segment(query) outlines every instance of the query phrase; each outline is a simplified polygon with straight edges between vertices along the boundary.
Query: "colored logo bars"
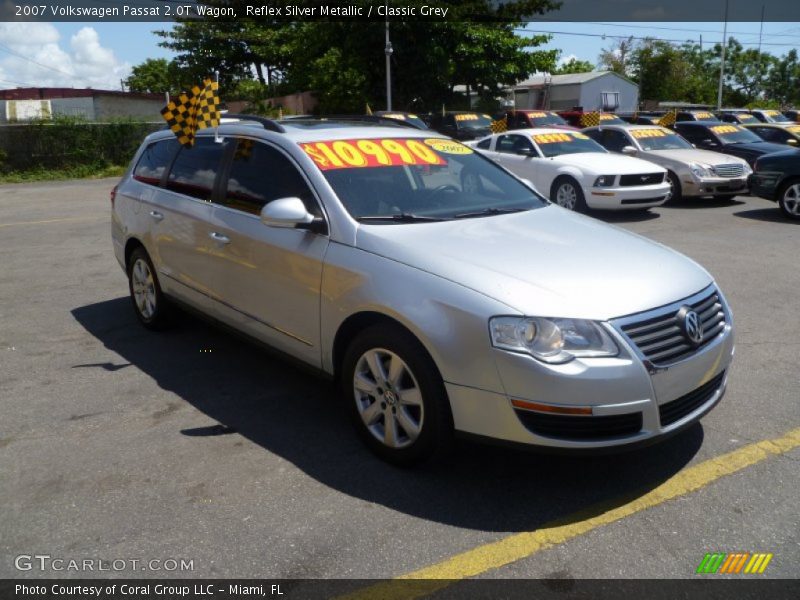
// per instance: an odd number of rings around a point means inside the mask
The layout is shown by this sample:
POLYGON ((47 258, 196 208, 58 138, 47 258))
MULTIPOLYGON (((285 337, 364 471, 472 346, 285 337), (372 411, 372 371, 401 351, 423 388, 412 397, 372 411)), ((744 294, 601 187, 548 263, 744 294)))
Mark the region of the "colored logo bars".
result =
POLYGON ((186 147, 193 147, 196 131, 200 129, 219 126, 221 115, 219 109, 218 83, 207 79, 203 83, 203 89, 195 85, 189 94, 181 94, 176 101, 170 101, 161 112, 162 116, 181 144, 186 147))
POLYGON ((773 557, 773 553, 706 553, 696 571, 697 574, 763 574, 767 566, 773 557))

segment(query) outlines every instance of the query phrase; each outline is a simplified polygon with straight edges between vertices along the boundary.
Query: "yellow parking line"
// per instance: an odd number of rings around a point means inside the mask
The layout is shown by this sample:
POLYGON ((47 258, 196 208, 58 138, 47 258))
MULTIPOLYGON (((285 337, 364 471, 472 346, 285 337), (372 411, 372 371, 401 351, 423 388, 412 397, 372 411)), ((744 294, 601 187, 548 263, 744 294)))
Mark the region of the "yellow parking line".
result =
POLYGON ((611 508, 594 507, 544 525, 536 531, 513 534, 498 541, 479 546, 432 565, 403 575, 396 579, 374 585, 342 597, 349 599, 409 600, 430 594, 451 584, 455 581, 479 575, 530 556, 542 550, 565 542, 599 527, 610 524, 644 510, 695 491, 725 476, 735 473, 765 460, 771 456, 780 455, 800 446, 800 428, 796 428, 777 438, 757 442, 685 469, 654 489, 623 505, 611 508))
POLYGON ((20 225, 31 225, 53 223, 59 222, 92 220, 94 219, 107 218, 104 216, 94 216, 92 217, 79 217, 65 218, 46 220, 34 221, 16 222, 0 224, 0 228, 13 226, 20 225))

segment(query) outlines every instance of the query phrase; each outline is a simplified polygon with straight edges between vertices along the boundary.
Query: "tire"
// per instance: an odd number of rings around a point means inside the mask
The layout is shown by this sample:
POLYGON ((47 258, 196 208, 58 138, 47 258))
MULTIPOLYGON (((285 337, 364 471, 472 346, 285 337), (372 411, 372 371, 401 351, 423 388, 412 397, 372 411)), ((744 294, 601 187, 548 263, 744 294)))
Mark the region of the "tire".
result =
POLYGON ((670 194, 670 198, 666 201, 670 203, 677 202, 683 199, 682 192, 682 188, 679 180, 676 174, 670 171, 669 171, 667 175, 668 182, 669 182, 671 187, 670 194))
POLYGON ((588 209, 581 186, 572 177, 559 177, 553 184, 551 188, 551 201, 556 204, 569 210, 585 213, 588 209))
POLYGON ((795 179, 787 182, 782 185, 778 194, 778 204, 780 209, 785 216, 791 219, 796 220, 800 219, 800 180, 795 179))
POLYGON ((340 393, 347 406, 357 432, 368 448, 385 461, 402 466, 415 464, 447 450, 453 439, 453 421, 443 381, 433 361, 416 338, 400 326, 382 324, 373 326, 359 333, 348 346, 343 359, 340 381, 340 393))
POLYGON ((144 327, 153 330, 162 330, 168 325, 170 308, 168 302, 161 289, 155 269, 149 256, 143 247, 138 247, 132 252, 128 262, 128 275, 130 296, 133 308, 137 318, 144 327))

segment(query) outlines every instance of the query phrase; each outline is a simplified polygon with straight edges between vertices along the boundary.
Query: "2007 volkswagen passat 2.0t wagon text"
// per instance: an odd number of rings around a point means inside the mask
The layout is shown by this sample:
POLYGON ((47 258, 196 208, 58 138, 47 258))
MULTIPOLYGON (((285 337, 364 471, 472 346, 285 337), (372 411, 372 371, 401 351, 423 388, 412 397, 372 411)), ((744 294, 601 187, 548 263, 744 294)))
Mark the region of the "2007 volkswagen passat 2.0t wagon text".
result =
POLYGON ((112 230, 115 255, 127 274, 133 306, 140 323, 156 330, 165 324, 171 304, 186 305, 333 376, 360 435, 372 450, 392 462, 409 463, 444 449, 456 431, 521 444, 576 449, 623 447, 670 434, 696 421, 720 401, 734 349, 732 317, 726 301, 710 275, 695 262, 659 244, 550 204, 525 182, 467 146, 428 132, 405 127, 295 119, 277 122, 237 120, 200 133, 192 147, 181 147, 168 130, 147 137, 112 196, 112 230))

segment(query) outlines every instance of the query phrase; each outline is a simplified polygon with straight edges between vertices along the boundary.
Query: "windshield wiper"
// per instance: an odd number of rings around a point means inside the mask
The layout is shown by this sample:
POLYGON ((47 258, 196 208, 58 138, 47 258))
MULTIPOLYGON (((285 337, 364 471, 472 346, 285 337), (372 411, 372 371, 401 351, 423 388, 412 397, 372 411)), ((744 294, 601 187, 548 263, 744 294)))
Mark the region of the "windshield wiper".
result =
POLYGON ((513 213, 527 211, 532 209, 526 208, 504 208, 490 207, 479 211, 454 214, 454 218, 460 219, 461 218, 469 218, 487 216, 501 214, 513 213))
POLYGON ((381 221, 390 221, 411 223, 412 222, 436 222, 446 220, 442 218, 418 215, 411 213, 395 213, 397 214, 383 215, 370 215, 357 217, 356 220, 360 222, 381 221))

